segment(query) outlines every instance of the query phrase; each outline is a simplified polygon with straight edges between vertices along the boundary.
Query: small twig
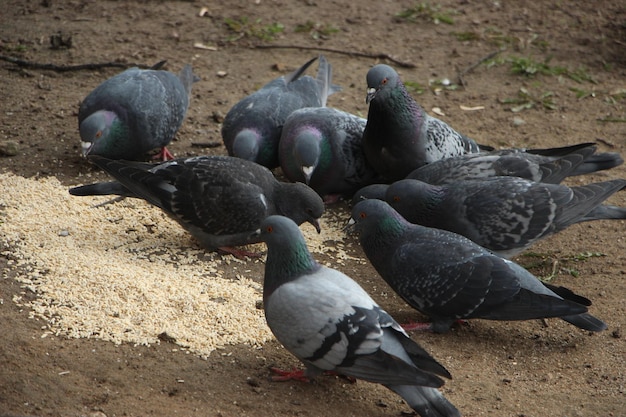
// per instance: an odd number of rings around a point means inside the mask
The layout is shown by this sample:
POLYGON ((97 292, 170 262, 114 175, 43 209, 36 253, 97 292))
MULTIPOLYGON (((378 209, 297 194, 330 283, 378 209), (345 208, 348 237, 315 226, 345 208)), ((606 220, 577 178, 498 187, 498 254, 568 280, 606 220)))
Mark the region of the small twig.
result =
POLYGON ((222 142, 216 142, 218 141, 214 142, 192 142, 191 145, 193 147, 212 148, 214 148, 222 146, 222 142))
POLYGON ((416 64, 409 62, 401 61, 385 53, 369 53, 354 51, 348 51, 331 48, 306 46, 290 45, 253 45, 252 48, 263 49, 295 49, 312 50, 337 53, 350 56, 354 56, 378 59, 386 59, 402 67, 409 68, 415 68, 416 64))
POLYGON ((142 64, 130 63, 108 62, 102 63, 91 63, 75 65, 58 65, 47 63, 40 63, 24 60, 9 56, 0 55, 0 60, 12 63, 23 68, 38 69, 50 70, 60 72, 86 70, 90 70, 113 67, 118 68, 128 68, 132 67, 147 68, 151 68, 152 66, 142 64))
POLYGON ((485 56, 479 60, 458 73, 459 84, 465 88, 466 84, 463 77, 475 69, 483 63, 488 60, 493 58, 501 52, 501 50, 497 50, 485 56))

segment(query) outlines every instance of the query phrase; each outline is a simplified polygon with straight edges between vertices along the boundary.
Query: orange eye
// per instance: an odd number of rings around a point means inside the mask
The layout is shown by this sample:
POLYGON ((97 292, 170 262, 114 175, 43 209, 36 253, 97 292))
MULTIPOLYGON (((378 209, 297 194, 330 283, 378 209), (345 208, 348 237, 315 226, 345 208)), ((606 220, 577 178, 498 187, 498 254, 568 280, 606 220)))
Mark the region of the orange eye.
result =
POLYGON ((393 196, 393 200, 397 202, 400 201, 400 197, 398 196, 393 196))
POLYGON ((363 219, 367 217, 367 214, 365 212, 361 212, 360 214, 359 212, 359 217, 363 219))
POLYGON ((273 228, 272 226, 268 226, 266 229, 266 230, 268 233, 272 233, 273 232, 273 228))
POLYGON ((95 135, 96 138, 100 138, 102 135, 102 131, 98 131, 95 135))
POLYGON ((385 85, 388 81, 388 78, 384 78, 381 82, 381 85, 385 85))

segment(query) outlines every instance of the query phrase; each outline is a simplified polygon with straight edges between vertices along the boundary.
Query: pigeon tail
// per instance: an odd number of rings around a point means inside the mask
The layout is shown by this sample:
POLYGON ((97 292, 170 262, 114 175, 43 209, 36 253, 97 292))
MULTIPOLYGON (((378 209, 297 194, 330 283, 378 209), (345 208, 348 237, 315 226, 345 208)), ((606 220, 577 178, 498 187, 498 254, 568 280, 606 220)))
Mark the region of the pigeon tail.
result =
POLYGON ((580 222, 597 220, 616 219, 626 219, 626 208, 610 205, 600 205, 592 210, 583 217, 580 222))
POLYGON ((598 171, 607 170, 618 166, 624 163, 624 161, 618 153, 610 152, 605 153, 594 154, 585 159, 585 161, 574 170, 570 175, 576 176, 591 173, 598 171))
POLYGON ((184 66, 179 75, 179 78, 184 87, 185 90, 188 96, 190 95, 192 86, 194 82, 200 81, 200 78, 193 73, 191 65, 188 64, 184 66))
POLYGON ((108 182, 97 183, 70 188, 69 193, 75 196, 85 196, 108 195, 116 195, 128 197, 134 197, 134 194, 120 183, 116 181, 108 182))
POLYGON ((337 85, 332 85, 332 66, 328 62, 323 55, 320 55, 319 60, 319 65, 316 79, 320 85, 320 107, 326 107, 327 100, 328 96, 336 92, 341 91, 341 87, 337 85))
POLYGON ((433 388, 405 385, 398 386, 388 385, 388 388, 402 397, 412 409, 418 413, 422 417, 460 417, 461 415, 458 409, 445 398, 438 389, 433 388))
POLYGON ((577 315, 565 316, 559 317, 569 323, 584 330, 595 332, 599 332, 607 329, 608 327, 606 323, 588 313, 579 314, 577 315))

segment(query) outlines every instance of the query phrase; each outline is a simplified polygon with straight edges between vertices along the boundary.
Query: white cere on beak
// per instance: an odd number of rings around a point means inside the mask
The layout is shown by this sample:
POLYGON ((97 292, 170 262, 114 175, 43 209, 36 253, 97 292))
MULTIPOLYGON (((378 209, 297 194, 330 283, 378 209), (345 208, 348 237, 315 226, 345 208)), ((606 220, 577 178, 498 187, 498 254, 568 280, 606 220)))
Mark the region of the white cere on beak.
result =
POLYGON ((92 142, 87 142, 81 141, 81 147, 83 156, 87 155, 87 154, 89 151, 93 144, 92 142))

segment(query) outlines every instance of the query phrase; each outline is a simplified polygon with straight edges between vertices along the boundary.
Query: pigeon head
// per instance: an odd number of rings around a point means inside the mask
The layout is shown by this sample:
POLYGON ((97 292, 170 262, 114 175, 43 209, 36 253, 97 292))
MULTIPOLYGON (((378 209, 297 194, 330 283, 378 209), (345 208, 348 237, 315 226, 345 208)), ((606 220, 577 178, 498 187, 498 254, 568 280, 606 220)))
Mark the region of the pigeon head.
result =
POLYGON ((437 209, 437 208, 445 196, 444 188, 438 186, 434 186, 418 180, 410 179, 406 179, 397 181, 390 185, 387 190, 384 199, 398 212, 404 214, 408 221, 415 219, 407 217, 407 213, 412 213, 416 220, 421 216, 425 216, 437 209))
POLYGON ((308 185, 310 182, 311 177, 317 166, 322 152, 321 145, 323 138, 322 134, 318 129, 312 128, 306 128, 294 139, 294 159, 302 173, 304 178, 304 182, 308 185))
POLYGON ((272 215, 264 219, 258 232, 261 240, 267 244, 268 251, 265 269, 264 300, 277 288, 282 284, 295 279, 304 274, 319 269, 319 265, 314 259, 307 248, 305 240, 297 224, 289 218, 278 215, 272 215))
POLYGON ((322 215, 325 208, 322 198, 312 189, 303 183, 280 183, 280 189, 277 195, 275 202, 278 214, 288 217, 294 221, 297 225, 307 222, 314 226, 318 233, 322 232, 318 220, 322 215))
POLYGON ((110 156, 116 152, 115 146, 125 138, 128 132, 114 112, 106 110, 99 110, 90 115, 81 122, 79 128, 83 156, 94 155, 110 156))
POLYGON ((385 196, 389 185, 387 184, 372 184, 362 188, 355 193, 352 198, 351 204, 353 208, 358 202, 367 199, 374 199, 385 200, 385 196))
POLYGON ((256 161, 260 149, 259 145, 262 137, 260 133, 255 129, 245 128, 240 131, 236 136, 233 142, 233 151, 232 155, 239 158, 251 161, 256 161))
POLYGON ((378 95, 385 91, 388 91, 397 85, 400 81, 399 76, 393 68, 387 65, 380 64, 371 68, 368 72, 366 78, 368 88, 367 90, 366 103, 370 103, 378 95))
POLYGON ((385 237, 397 236, 403 233, 406 227, 411 224, 407 221, 394 210, 389 204, 384 201, 376 199, 367 199, 357 203, 352 210, 352 220, 355 230, 359 233, 360 237, 361 243, 376 241, 385 237))

